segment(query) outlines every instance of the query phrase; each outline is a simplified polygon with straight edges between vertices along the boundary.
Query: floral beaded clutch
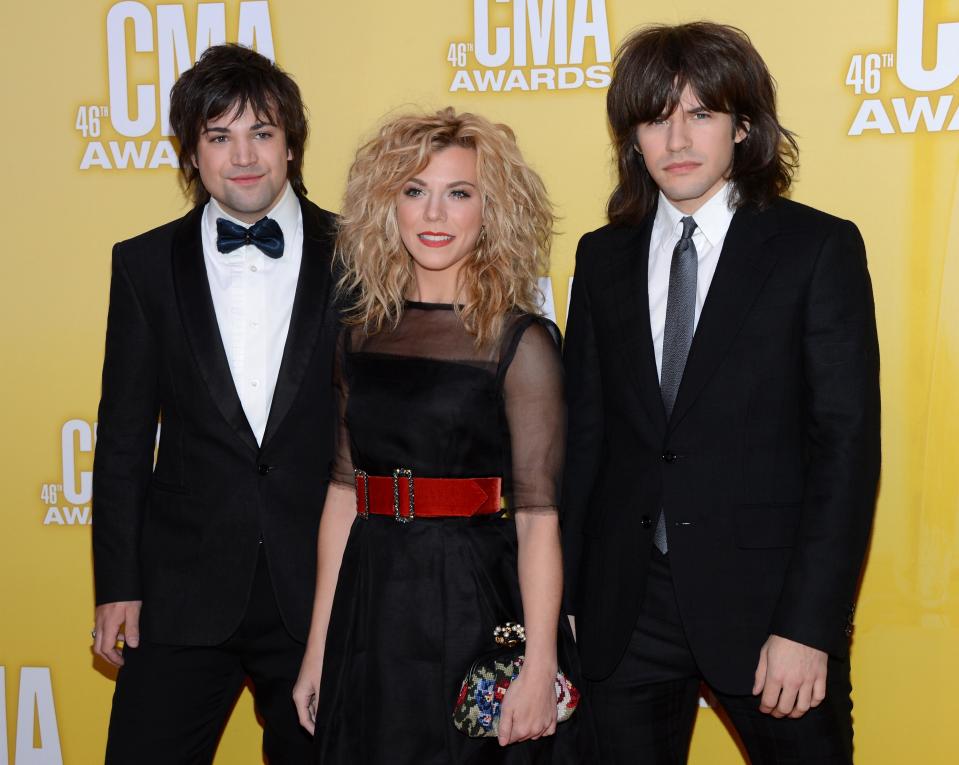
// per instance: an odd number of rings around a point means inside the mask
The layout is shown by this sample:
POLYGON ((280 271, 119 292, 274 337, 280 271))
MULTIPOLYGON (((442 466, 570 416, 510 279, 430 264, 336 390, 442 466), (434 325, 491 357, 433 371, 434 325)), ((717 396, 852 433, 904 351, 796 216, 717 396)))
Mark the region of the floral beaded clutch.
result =
MULTIPOLYGON (((458 730, 471 737, 497 737, 502 702, 510 683, 519 675, 524 659, 522 651, 525 640, 525 628, 519 624, 509 622, 494 629, 494 640, 499 648, 477 658, 464 678, 453 712, 453 723, 458 730)), ((555 682, 557 697, 557 723, 565 722, 572 715, 579 703, 580 694, 561 669, 557 674, 555 682)))

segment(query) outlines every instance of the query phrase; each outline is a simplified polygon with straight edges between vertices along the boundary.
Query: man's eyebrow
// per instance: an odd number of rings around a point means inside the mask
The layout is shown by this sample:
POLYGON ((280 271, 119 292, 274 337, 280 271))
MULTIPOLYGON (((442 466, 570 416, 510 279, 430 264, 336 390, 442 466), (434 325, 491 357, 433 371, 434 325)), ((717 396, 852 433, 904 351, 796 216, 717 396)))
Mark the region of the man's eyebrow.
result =
MULTIPOLYGON (((211 133, 227 134, 231 132, 230 126, 215 126, 205 125, 202 131, 204 133, 211 133)), ((265 127, 270 127, 277 128, 275 124, 268 122, 257 122, 248 129, 252 132, 263 129, 265 127)))
POLYGON ((687 110, 687 113, 694 114, 696 113, 711 112, 712 110, 702 105, 697 106, 687 110))

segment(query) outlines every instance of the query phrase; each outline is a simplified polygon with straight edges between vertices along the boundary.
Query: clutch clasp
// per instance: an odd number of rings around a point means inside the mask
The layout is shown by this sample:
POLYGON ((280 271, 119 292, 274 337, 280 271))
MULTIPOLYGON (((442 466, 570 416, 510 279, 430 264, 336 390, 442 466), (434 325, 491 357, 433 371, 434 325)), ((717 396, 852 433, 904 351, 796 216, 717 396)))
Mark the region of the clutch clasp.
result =
POLYGON ((497 645, 512 648, 526 641, 526 633, 525 628, 522 624, 511 622, 507 622, 503 625, 496 626, 494 630, 494 640, 497 645))

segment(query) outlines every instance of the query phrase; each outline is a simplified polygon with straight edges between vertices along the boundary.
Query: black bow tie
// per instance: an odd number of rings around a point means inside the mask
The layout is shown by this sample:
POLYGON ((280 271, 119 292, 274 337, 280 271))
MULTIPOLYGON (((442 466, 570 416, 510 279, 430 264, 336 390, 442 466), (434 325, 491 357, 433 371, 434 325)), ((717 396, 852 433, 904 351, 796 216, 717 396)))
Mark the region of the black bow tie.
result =
POLYGON ((223 253, 228 253, 245 245, 254 245, 270 258, 277 259, 283 255, 284 247, 284 239, 282 231, 278 223, 269 217, 264 217, 248 228, 223 218, 217 218, 217 249, 223 253))

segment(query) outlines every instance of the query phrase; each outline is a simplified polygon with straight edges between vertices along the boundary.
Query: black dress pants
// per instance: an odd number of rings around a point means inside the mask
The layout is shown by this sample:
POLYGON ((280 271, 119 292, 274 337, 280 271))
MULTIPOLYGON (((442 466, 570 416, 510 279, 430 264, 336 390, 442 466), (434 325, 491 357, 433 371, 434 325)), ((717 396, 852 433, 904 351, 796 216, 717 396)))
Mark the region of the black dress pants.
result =
MULTIPOLYGON (((654 549, 644 603, 626 655, 611 676, 601 681, 588 683, 585 689, 594 716, 601 748, 601 765, 675 765, 686 763, 702 677, 686 641, 669 571, 668 558, 654 549)), ((759 697, 727 695, 710 688, 738 735, 752 765, 850 765, 852 761, 852 729, 849 662, 829 658, 826 699, 799 719, 778 719, 758 711, 759 697)))
POLYGON ((311 762, 312 738, 299 724, 291 695, 305 647, 287 633, 278 610, 262 548, 247 611, 237 632, 223 644, 211 647, 162 645, 143 640, 138 648, 124 647, 125 665, 119 670, 113 702, 105 761, 107 765, 205 765, 212 761, 221 732, 246 679, 251 679, 256 711, 264 726, 263 751, 269 765, 290 765, 311 762))

